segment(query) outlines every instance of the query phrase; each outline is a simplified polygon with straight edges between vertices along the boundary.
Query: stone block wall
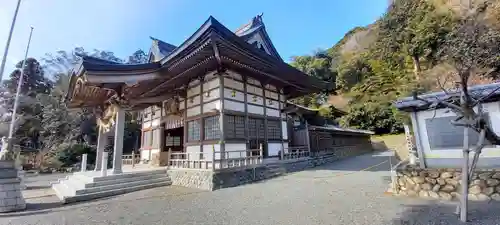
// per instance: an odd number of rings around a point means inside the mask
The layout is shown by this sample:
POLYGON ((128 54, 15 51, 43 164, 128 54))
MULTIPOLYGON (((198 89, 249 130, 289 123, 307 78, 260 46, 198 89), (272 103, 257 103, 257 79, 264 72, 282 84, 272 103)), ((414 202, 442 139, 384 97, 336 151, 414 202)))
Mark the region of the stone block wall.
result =
POLYGON ((207 170, 182 169, 168 169, 167 173, 171 180, 173 185, 182 186, 191 188, 195 188, 205 190, 213 190, 213 171, 207 170))
MULTIPOLYGON (((217 171, 206 170, 186 169, 169 169, 167 172, 171 180, 173 185, 181 186, 206 190, 215 190, 223 188, 233 187, 267 179, 283 175, 287 173, 301 171, 328 163, 333 162, 346 157, 345 155, 341 157, 338 155, 330 154, 328 155, 319 156, 308 158, 304 158, 291 161, 282 162, 268 165, 262 165, 254 167, 242 168, 234 168, 217 171)), ((365 152, 357 151, 354 155, 358 155, 365 152)))
MULTIPOLYGON (((461 195, 461 169, 422 169, 407 165, 396 170, 396 177, 394 194, 404 196, 447 200, 458 200, 461 195)), ((491 200, 500 201, 500 170, 494 169, 487 170, 475 170, 469 185, 469 190, 468 199, 474 201, 487 201, 491 200)))

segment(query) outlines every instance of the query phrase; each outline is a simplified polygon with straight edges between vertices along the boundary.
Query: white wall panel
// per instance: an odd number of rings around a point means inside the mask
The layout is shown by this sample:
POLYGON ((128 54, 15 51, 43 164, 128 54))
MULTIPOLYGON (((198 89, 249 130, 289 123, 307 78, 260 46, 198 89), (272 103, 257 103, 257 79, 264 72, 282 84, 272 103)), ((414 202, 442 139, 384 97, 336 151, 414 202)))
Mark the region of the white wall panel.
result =
POLYGON ((220 105, 220 100, 216 100, 211 102, 205 103, 204 102, 203 108, 203 112, 205 113, 216 110, 220 110, 221 106, 220 105))
POLYGON ((247 85, 247 92, 250 93, 255 94, 261 96, 263 95, 263 91, 262 88, 257 87, 252 85, 247 85))
POLYGON ((198 106, 191 108, 187 109, 187 117, 195 116, 200 114, 200 106, 198 106))
POLYGON ((225 99, 224 101, 224 105, 225 109, 230 110, 242 112, 244 112, 244 103, 238 102, 233 101, 225 99))
POLYGON ((265 96, 269 98, 271 98, 277 100, 279 99, 279 94, 271 91, 265 90, 265 96))
POLYGON ((156 118, 158 119, 154 119, 151 124, 153 126, 151 127, 156 127, 160 125, 160 118, 156 118))
POLYGON ((193 146, 186 146, 186 153, 188 153, 190 161, 191 160, 200 160, 200 153, 199 155, 201 149, 199 145, 195 145, 193 146))
POLYGON ((263 97, 251 94, 247 94, 247 102, 250 103, 258 105, 263 105, 263 97))
MULTIPOLYGON (((207 160, 212 160, 213 156, 213 152, 219 152, 220 150, 220 144, 214 144, 212 145, 204 145, 202 146, 204 159, 207 160)), ((216 154, 215 158, 218 159, 220 159, 220 154, 216 154)))
POLYGON ((219 98, 220 92, 219 88, 215 88, 217 89, 214 89, 208 92, 208 96, 207 97, 207 92, 204 92, 203 97, 203 102, 209 102, 219 98))
POLYGON ((260 115, 264 115, 264 108, 260 106, 248 105, 247 107, 248 113, 258 114, 260 115))
POLYGON ((279 151, 283 150, 282 149, 282 143, 268 143, 268 155, 271 156, 277 156, 279 155, 279 151))
POLYGON ((238 80, 233 80, 229 78, 224 78, 224 86, 243 91, 244 90, 244 86, 243 82, 237 81, 238 80))
POLYGON ((200 104, 200 95, 196 95, 198 96, 193 96, 195 97, 188 98, 187 102, 187 106, 188 108, 192 106, 200 104))
POLYGON ((278 109, 280 104, 281 103, 276 100, 271 99, 267 98, 266 99, 266 106, 272 108, 278 109))
POLYGON ((229 158, 241 158, 246 157, 246 144, 244 143, 226 143, 225 145, 226 157, 229 158))
POLYGON ((188 98, 192 96, 196 95, 200 93, 201 87, 202 86, 198 85, 197 86, 190 88, 187 90, 187 96, 188 98))
POLYGON ((218 78, 216 78, 214 79, 204 83, 203 85, 203 89, 204 91, 207 90, 215 88, 219 86, 220 86, 220 79, 218 78))
POLYGON ((282 135, 283 139, 287 140, 288 139, 288 135, 287 130, 288 132, 287 125, 286 121, 282 121, 282 135))
POLYGON ((266 110, 267 116, 278 117, 280 116, 279 110, 269 108, 265 107, 267 108, 266 110))
POLYGON ((232 89, 225 88, 224 91, 224 98, 227 99, 242 101, 244 101, 244 94, 243 92, 231 90, 232 89), (234 91, 234 98, 233 95, 233 91, 234 91))

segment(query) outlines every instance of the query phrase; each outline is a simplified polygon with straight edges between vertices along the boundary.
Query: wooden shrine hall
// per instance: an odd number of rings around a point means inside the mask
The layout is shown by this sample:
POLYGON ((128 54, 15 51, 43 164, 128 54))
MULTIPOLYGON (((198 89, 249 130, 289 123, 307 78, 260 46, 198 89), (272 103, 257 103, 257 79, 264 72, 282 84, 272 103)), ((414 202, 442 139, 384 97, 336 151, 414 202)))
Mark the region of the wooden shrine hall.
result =
POLYGON ((141 162, 164 165, 165 160, 184 159, 203 161, 248 157, 258 155, 264 158, 271 158, 287 152, 288 146, 288 138, 286 116, 282 111, 288 99, 332 89, 331 85, 301 72, 283 61, 269 38, 261 15, 255 17, 247 24, 233 32, 211 16, 181 45, 175 46, 154 38, 149 53, 149 62, 142 64, 120 64, 91 57, 83 57, 82 63, 75 69, 72 75, 66 101, 70 108, 91 108, 98 114, 99 135, 96 170, 101 167, 100 163, 108 133, 114 133, 113 173, 121 173, 123 148, 124 111, 140 111, 142 115, 142 135, 140 156, 141 162))

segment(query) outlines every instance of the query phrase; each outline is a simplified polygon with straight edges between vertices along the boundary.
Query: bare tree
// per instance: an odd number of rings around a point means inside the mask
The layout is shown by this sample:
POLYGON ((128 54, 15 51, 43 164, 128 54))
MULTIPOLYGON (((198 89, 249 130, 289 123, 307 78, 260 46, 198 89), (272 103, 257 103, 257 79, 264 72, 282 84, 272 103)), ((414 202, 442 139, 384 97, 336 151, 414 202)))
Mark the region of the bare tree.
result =
POLYGON ((448 90, 444 88, 445 84, 438 82, 442 88, 444 95, 430 99, 423 98, 414 93, 414 98, 426 102, 430 108, 444 107, 455 113, 456 117, 451 123, 456 126, 464 127, 463 146, 463 159, 461 188, 462 186, 461 201, 457 208, 457 213, 460 212, 460 217, 461 221, 466 222, 467 218, 467 208, 468 186, 472 173, 476 166, 483 148, 487 142, 496 145, 500 145, 500 138, 487 123, 487 119, 483 109, 482 104, 494 95, 500 94, 500 85, 497 87, 478 90, 470 89, 468 85, 471 77, 476 76, 488 77, 494 79, 498 78, 500 71, 500 32, 488 27, 478 15, 481 15, 476 11, 460 22, 450 34, 448 38, 442 53, 446 61, 455 68, 457 76, 455 88, 448 90), (468 135, 470 131, 479 133, 479 139, 472 148, 469 142, 468 135), (471 151, 475 153, 472 162, 469 162, 469 154, 471 151))

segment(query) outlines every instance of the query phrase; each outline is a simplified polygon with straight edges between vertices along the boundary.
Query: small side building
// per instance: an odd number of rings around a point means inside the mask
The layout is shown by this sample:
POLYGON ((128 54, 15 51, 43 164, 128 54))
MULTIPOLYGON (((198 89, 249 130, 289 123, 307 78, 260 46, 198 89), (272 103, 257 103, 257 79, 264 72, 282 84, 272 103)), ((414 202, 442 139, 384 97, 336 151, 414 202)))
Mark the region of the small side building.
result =
MULTIPOLYGON (((283 111, 288 117, 288 131, 291 135, 289 144, 291 150, 305 146, 312 156, 333 155, 338 159, 358 155, 369 152, 373 150, 371 143, 370 136, 374 132, 362 130, 345 128, 341 128, 336 121, 320 115, 320 109, 314 109, 290 103, 287 104, 283 111)), ((346 113, 331 106, 331 115, 335 118, 340 117, 346 113)))
MULTIPOLYGON (((421 100, 416 100, 412 97, 407 97, 399 100, 394 103, 395 107, 410 114, 413 134, 415 138, 415 144, 421 168, 460 168, 462 161, 463 136, 464 128, 451 125, 451 120, 456 119, 456 114, 441 105, 434 109, 430 108, 428 103, 421 100)), ((470 87, 469 92, 476 99, 484 97, 493 92, 495 92, 486 99, 483 105, 483 111, 486 115, 491 128, 500 136, 500 90, 499 92, 500 83, 493 83, 495 84, 479 85, 470 87)), ((500 167, 500 146, 487 144, 482 153, 477 166, 479 168, 496 168, 500 167)), ((419 97, 431 102, 444 99, 448 96, 443 92, 437 92, 422 95, 419 97)), ((469 132, 469 142, 472 146, 478 141, 479 134, 471 129, 469 132)), ((474 153, 471 153, 472 158, 474 153)))

